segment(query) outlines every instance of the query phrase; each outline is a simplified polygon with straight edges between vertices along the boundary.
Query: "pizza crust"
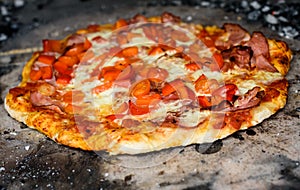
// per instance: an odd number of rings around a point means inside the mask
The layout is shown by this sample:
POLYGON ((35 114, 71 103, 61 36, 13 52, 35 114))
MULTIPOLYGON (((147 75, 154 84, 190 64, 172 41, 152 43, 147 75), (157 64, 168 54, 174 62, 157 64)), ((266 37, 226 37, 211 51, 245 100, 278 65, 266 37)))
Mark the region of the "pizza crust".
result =
POLYGON ((268 39, 269 51, 271 60, 270 61, 279 72, 284 76, 286 75, 290 67, 290 62, 292 58, 292 53, 285 42, 281 41, 271 40, 273 39, 268 39))
MULTIPOLYGON (((88 128, 89 123, 82 122, 80 116, 58 113, 52 110, 41 108, 35 108, 30 101, 30 92, 18 97, 11 93, 8 93, 5 99, 5 108, 12 117, 28 126, 41 132, 56 142, 68 146, 85 150, 102 151, 106 151, 112 154, 137 154, 160 150, 172 147, 181 146, 197 143, 209 143, 228 136, 236 131, 245 129, 257 125, 280 109, 285 106, 287 95, 287 84, 286 80, 282 80, 283 85, 281 89, 276 89, 281 93, 276 98, 272 98, 271 101, 264 101, 259 106, 243 110, 249 112, 250 116, 246 120, 242 122, 239 128, 229 122, 224 126, 220 127, 217 123, 223 122, 228 112, 211 112, 209 117, 202 122, 196 127, 192 128, 157 126, 152 132, 138 133, 103 121, 91 124, 95 129, 90 131, 84 129, 88 128)), ((283 42, 268 39, 269 50, 271 62, 283 77, 287 74, 292 55, 286 44, 283 42)), ((23 78, 18 87, 25 87, 27 82, 31 80, 29 77, 32 65, 41 52, 36 52, 24 67, 22 75, 23 78)), ((156 21, 160 19, 159 17, 152 17, 151 19, 156 21)), ((82 34, 87 31, 81 31, 82 34)))

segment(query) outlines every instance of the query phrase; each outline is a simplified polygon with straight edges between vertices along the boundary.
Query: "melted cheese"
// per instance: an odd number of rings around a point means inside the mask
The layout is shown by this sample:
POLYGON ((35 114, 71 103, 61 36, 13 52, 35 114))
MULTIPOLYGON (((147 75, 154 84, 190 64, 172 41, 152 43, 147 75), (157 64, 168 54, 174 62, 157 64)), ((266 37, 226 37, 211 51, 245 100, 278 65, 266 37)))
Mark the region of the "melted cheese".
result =
MULTIPOLYGON (((130 32, 135 33, 137 37, 134 37, 127 43, 120 46, 123 48, 134 46, 138 47, 138 57, 142 60, 137 64, 158 67, 167 70, 169 75, 166 79, 167 83, 179 78, 185 80, 185 85, 195 92, 198 95, 194 88, 194 82, 203 74, 209 79, 215 79, 221 84, 228 82, 232 82, 237 85, 240 94, 244 94, 249 90, 266 81, 271 81, 275 78, 279 77, 280 73, 273 73, 260 71, 250 78, 249 71, 237 70, 239 71, 232 70, 222 73, 223 72, 211 71, 205 67, 195 72, 191 72, 184 67, 189 62, 180 57, 176 57, 177 50, 169 50, 159 54, 153 55, 148 55, 147 49, 157 45, 155 42, 147 38, 142 29, 142 25, 137 25, 137 28, 132 28, 130 32), (235 82, 231 80, 236 79, 235 82)), ((70 87, 81 90, 85 95, 84 102, 88 102, 93 109, 103 116, 114 114, 116 109, 123 103, 129 101, 130 88, 124 88, 115 86, 98 94, 93 94, 92 89, 104 83, 96 77, 92 78, 87 74, 98 68, 99 72, 103 67, 114 66, 116 62, 123 60, 124 58, 114 56, 101 60, 94 58, 88 61, 89 64, 79 65, 75 73, 75 76, 70 87), (99 68, 100 61, 102 64, 99 68)), ((129 114, 121 118, 118 118, 114 121, 121 126, 123 119, 132 119, 140 121, 142 123, 140 127, 145 125, 145 123, 149 122, 162 123, 170 112, 182 113, 177 117, 179 125, 185 127, 194 127, 205 120, 210 115, 210 111, 202 111, 198 108, 185 108, 182 100, 167 102, 160 101, 149 113, 142 115, 133 115, 129 114)), ((117 47, 118 43, 116 41, 118 33, 105 30, 95 33, 87 34, 88 39, 92 42, 92 47, 90 50, 94 52, 96 57, 108 52, 110 48, 117 47), (93 42, 92 38, 99 36, 109 41, 101 43, 93 42)), ((204 45, 201 41, 197 39, 193 33, 193 27, 184 26, 184 30, 181 26, 167 23, 162 27, 171 27, 175 30, 180 30, 184 32, 190 40, 183 42, 176 39, 176 46, 182 46, 187 53, 189 46, 196 43, 201 47, 196 54, 201 58, 211 58, 213 54, 211 50, 204 45)), ((221 37, 225 40, 228 36, 225 35, 221 37)))

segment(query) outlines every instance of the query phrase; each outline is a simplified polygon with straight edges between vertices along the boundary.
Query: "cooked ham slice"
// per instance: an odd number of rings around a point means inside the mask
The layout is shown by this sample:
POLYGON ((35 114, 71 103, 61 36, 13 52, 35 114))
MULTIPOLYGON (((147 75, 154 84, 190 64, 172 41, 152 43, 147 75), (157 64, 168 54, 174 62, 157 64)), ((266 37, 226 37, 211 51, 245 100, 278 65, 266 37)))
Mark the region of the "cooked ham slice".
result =
POLYGON ((37 87, 37 91, 31 92, 30 96, 30 100, 33 106, 42 107, 47 107, 47 109, 50 109, 62 114, 64 114, 64 113, 61 108, 62 108, 62 104, 58 101, 51 98, 50 96, 54 94, 55 93, 55 89, 53 92, 53 89, 54 87, 46 83, 44 83, 37 87))
POLYGON ((254 88, 248 91, 244 96, 240 96, 239 98, 234 101, 233 105, 229 104, 229 102, 225 102, 225 101, 216 106, 213 110, 218 111, 234 111, 241 110, 257 106, 261 101, 263 97, 263 91, 259 91, 262 89, 259 87, 254 87, 254 88))
POLYGON ((167 12, 165 12, 161 15, 161 19, 162 23, 169 22, 180 22, 181 18, 180 20, 180 17, 179 17, 167 12))
MULTIPOLYGON (((250 66, 250 61, 253 53, 250 47, 242 46, 235 46, 231 48, 223 51, 222 52, 222 56, 226 64, 227 63, 231 62, 232 63, 231 66, 236 65, 241 68, 250 69, 251 65, 250 66)), ((228 67, 227 71, 229 69, 228 67)))
POLYGON ((266 57, 262 55, 259 55, 255 57, 255 60, 252 60, 252 64, 253 62, 258 69, 267 71, 272 72, 276 72, 277 70, 266 58, 266 57))
POLYGON ((276 72, 277 70, 268 60, 270 56, 269 52, 269 48, 267 40, 263 34, 259 32, 254 32, 252 35, 251 39, 243 45, 251 47, 251 48, 253 52, 253 57, 251 60, 251 66, 253 66, 260 70, 263 70, 271 72, 276 72))
POLYGON ((231 24, 227 23, 223 25, 223 29, 224 28, 226 32, 225 35, 228 35, 229 35, 227 40, 226 37, 227 36, 222 36, 218 38, 215 42, 215 46, 220 49, 227 49, 231 47, 239 44, 244 41, 248 41, 250 38, 250 36, 248 32, 239 25, 237 24, 231 24))
POLYGON ((247 46, 251 47, 251 48, 253 52, 254 57, 261 55, 266 56, 264 57, 268 58, 270 57, 269 52, 269 48, 267 40, 264 35, 260 32, 253 32, 253 33, 250 40, 245 43, 244 45, 247 46))

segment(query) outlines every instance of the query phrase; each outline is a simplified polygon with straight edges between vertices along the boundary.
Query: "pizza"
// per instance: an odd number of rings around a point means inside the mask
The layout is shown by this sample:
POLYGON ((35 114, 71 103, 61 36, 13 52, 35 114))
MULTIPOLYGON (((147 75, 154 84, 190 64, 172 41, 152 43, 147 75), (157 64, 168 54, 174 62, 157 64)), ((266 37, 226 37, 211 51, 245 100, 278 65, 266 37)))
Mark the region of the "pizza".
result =
POLYGON ((288 83, 285 77, 289 69, 292 56, 291 51, 284 42, 266 38, 262 32, 250 33, 238 24, 226 23, 221 27, 182 22, 180 18, 170 13, 165 12, 161 16, 147 17, 139 14, 130 19, 120 19, 112 24, 91 25, 72 34, 61 40, 44 39, 42 50, 34 53, 23 69, 21 83, 16 87, 10 89, 5 100, 5 108, 12 117, 39 131, 58 143, 75 148, 92 151, 105 151, 111 154, 137 154, 193 144, 213 142, 236 132, 256 125, 282 108, 286 104, 288 83))

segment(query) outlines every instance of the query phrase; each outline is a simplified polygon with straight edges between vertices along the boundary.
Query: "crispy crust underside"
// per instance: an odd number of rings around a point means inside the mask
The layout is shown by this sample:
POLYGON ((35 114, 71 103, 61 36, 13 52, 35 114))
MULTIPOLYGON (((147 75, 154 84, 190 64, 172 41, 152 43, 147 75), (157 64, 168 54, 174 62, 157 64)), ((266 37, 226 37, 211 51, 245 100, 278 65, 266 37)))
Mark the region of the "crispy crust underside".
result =
MULTIPOLYGON (((280 95, 270 100, 262 102, 259 106, 241 111, 249 111, 251 118, 242 122, 240 128, 237 128, 228 123, 220 129, 216 127, 216 122, 223 118, 226 113, 213 113, 196 128, 168 127, 160 126, 151 131, 137 133, 123 128, 110 127, 108 123, 103 122, 93 126, 97 129, 91 134, 87 134, 86 131, 82 131, 78 124, 82 125, 82 121, 72 115, 62 115, 52 110, 42 109, 35 109, 30 101, 30 94, 28 93, 20 97, 16 97, 12 94, 8 93, 5 100, 5 108, 12 117, 19 121, 24 123, 29 127, 33 128, 43 133, 53 140, 64 145, 85 150, 103 150, 107 151, 111 154, 136 154, 149 152, 177 146, 183 146, 195 143, 205 143, 214 141, 225 137, 233 133, 238 130, 246 129, 259 123, 273 114, 285 106, 287 95, 287 84, 286 80, 281 80, 281 88, 276 90, 280 91, 280 95)), ((272 40, 268 40, 271 58, 271 62, 279 71, 284 76, 289 69, 289 65, 291 58, 291 52, 284 42, 280 42, 272 40)), ((24 86, 28 80, 29 73, 32 65, 38 54, 37 52, 26 65, 23 71, 23 80, 19 86, 24 86)))

